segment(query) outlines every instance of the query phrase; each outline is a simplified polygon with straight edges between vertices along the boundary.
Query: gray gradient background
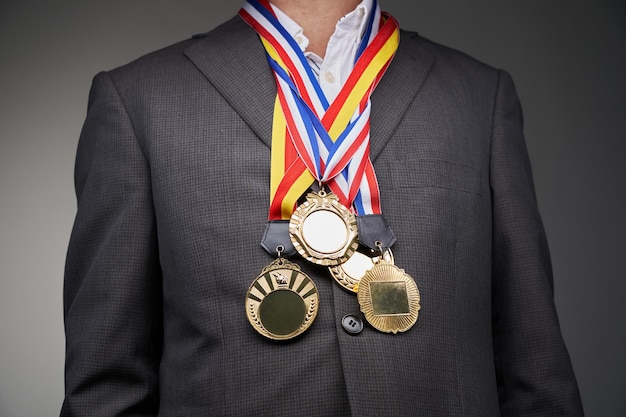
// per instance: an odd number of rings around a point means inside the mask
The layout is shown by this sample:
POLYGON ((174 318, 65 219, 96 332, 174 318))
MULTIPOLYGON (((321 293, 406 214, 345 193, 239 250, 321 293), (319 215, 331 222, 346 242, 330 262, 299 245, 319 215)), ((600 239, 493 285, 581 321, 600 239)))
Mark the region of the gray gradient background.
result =
MULTIPOLYGON (((626 11, 624 0, 431 1, 381 0, 384 9, 391 11, 405 28, 413 29, 434 40, 465 51, 490 64, 509 70, 515 79, 525 111, 527 141, 534 169, 538 197, 553 255, 557 306, 588 416, 626 416, 626 306, 625 239, 626 189, 625 148, 626 116, 626 11)), ((120 1, 68 0, 0 0, 0 417, 33 417, 57 415, 62 400, 64 339, 62 320, 62 281, 64 258, 76 206, 73 191, 73 160, 79 132, 84 117, 91 78, 101 69, 110 69, 154 49, 207 30, 234 14, 241 4, 239 0, 120 1)))

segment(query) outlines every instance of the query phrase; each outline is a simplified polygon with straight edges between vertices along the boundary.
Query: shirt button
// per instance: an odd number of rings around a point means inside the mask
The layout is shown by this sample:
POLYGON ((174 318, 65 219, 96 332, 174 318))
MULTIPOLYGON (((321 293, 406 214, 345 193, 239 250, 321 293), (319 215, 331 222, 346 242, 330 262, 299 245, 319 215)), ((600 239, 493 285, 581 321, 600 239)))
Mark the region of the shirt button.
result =
POLYGON ((345 331, 349 333, 354 335, 358 334, 362 331, 364 327, 362 319, 354 315, 348 314, 342 318, 341 324, 345 331))
POLYGON ((303 37, 299 36, 296 36, 295 39, 298 45, 302 45, 303 41, 304 41, 303 37))
POLYGON ((330 72, 325 72, 324 77, 326 81, 330 83, 334 83, 335 81, 335 76, 330 72))

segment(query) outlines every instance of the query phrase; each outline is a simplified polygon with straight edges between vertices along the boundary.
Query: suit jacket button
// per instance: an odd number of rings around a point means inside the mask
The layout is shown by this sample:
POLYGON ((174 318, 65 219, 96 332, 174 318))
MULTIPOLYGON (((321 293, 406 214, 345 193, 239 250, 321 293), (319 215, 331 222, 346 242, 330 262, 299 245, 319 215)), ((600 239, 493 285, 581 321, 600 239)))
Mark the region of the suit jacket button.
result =
POLYGON ((354 315, 348 314, 342 318, 341 323, 344 330, 348 333, 354 335, 358 334, 364 329, 363 320, 359 317, 354 315))

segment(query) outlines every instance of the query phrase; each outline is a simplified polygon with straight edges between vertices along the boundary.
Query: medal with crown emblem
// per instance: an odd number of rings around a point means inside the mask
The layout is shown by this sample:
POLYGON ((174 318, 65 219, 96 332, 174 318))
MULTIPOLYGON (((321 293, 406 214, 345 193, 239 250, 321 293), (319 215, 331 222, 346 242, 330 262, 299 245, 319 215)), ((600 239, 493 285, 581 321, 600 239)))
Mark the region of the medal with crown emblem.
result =
POLYGON ((295 264, 280 257, 266 267, 250 286, 246 295, 246 313, 249 321, 256 331, 267 338, 275 340, 286 340, 294 338, 307 330, 315 319, 318 311, 319 295, 314 282, 295 264))

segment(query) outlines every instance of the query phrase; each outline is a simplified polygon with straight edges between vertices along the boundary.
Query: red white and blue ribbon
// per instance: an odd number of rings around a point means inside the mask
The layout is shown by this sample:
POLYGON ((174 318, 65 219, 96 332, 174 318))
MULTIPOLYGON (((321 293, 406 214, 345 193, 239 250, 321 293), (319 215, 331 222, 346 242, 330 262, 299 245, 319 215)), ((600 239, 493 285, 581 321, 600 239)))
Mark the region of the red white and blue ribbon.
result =
POLYGON ((327 185, 345 206, 350 208, 360 215, 381 213, 378 184, 369 155, 370 119, 371 105, 370 96, 392 60, 399 42, 399 31, 397 22, 391 16, 381 13, 376 0, 358 50, 354 67, 341 91, 332 103, 328 102, 304 54, 294 39, 279 22, 267 0, 249 0, 240 11, 240 16, 257 31, 267 52, 268 61, 275 75, 277 86, 277 97, 274 113, 272 153, 270 220, 288 219, 295 208, 297 201, 314 181, 327 185))

